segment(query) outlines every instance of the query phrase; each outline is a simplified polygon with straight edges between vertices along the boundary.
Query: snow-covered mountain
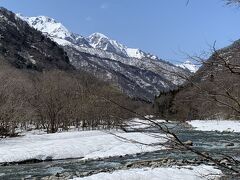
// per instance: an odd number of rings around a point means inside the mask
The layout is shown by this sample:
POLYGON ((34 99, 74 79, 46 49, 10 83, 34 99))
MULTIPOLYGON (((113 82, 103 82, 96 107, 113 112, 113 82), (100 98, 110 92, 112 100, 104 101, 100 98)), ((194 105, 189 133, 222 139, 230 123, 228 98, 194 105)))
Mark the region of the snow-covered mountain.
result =
POLYGON ((193 64, 191 61, 187 60, 187 61, 181 64, 176 65, 184 69, 186 69, 193 73, 195 73, 198 69, 197 65, 193 64))
POLYGON ((119 55, 125 57, 140 58, 138 59, 144 58, 148 58, 157 59, 157 56, 152 55, 141 50, 136 48, 129 48, 126 46, 116 41, 109 38, 103 34, 98 32, 94 33, 87 37, 86 38, 80 35, 72 33, 64 26, 60 23, 53 19, 46 16, 28 17, 19 14, 16 15, 21 18, 23 20, 28 22, 31 26, 49 36, 53 38, 59 43, 61 43, 61 40, 65 40, 69 41, 74 44, 83 47, 89 47, 103 50, 118 54, 119 55))
POLYGON ((62 24, 51 18, 43 16, 33 17, 25 17, 19 14, 17 16, 23 20, 28 22, 29 25, 40 31, 64 48, 67 53, 72 64, 78 69, 82 69, 103 79, 114 83, 125 93, 132 97, 153 101, 154 96, 158 95, 160 91, 164 91, 175 88, 184 82, 184 79, 180 78, 178 74, 182 76, 189 76, 190 72, 160 59, 156 56, 150 54, 136 48, 130 48, 100 33, 94 33, 88 37, 84 37, 80 35, 71 32, 64 26, 62 24))
POLYGON ((60 23, 53 19, 45 16, 31 17, 26 17, 20 14, 18 14, 16 15, 22 19, 22 20, 27 21, 29 25, 36 29, 40 31, 44 34, 50 37, 56 41, 65 40, 69 41, 69 42, 82 47, 91 47, 87 40, 82 36, 77 34, 72 33, 64 26, 60 23))
POLYGON ((137 58, 141 59, 144 58, 148 58, 157 59, 157 57, 148 53, 146 53, 139 49, 133 48, 129 48, 126 46, 114 40, 109 39, 108 37, 100 33, 94 33, 87 38, 90 44, 93 48, 96 48, 111 52, 112 52, 124 57, 137 58))

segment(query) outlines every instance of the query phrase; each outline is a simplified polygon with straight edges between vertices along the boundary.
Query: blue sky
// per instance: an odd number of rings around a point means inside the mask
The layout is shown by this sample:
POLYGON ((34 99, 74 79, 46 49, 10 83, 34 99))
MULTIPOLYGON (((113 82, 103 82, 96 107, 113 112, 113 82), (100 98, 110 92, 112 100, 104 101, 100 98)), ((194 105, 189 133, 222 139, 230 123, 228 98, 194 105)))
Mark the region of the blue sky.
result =
POLYGON ((190 0, 189 6, 186 6, 186 0, 0 0, 0 5, 13 11, 28 16, 46 15, 52 17, 61 22, 70 30, 85 36, 89 35, 94 32, 100 32, 130 47, 137 47, 143 50, 157 55, 161 58, 174 62, 183 61, 186 57, 185 53, 192 54, 196 54, 200 53, 204 50, 209 50, 209 46, 216 40, 218 48, 223 47, 240 38, 240 9, 235 7, 228 7, 224 5, 223 0, 190 0))

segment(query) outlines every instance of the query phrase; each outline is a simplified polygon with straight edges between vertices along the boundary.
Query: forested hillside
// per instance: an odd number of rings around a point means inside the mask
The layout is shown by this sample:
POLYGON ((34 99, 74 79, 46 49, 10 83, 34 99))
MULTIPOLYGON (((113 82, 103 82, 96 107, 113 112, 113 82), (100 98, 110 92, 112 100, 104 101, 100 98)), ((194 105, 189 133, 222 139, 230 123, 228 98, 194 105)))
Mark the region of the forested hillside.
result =
POLYGON ((240 63, 239 59, 240 55, 240 42, 239 40, 225 48, 218 50, 213 49, 213 55, 207 60, 199 58, 197 59, 204 65, 189 79, 187 79, 186 83, 178 90, 160 94, 156 100, 155 107, 157 112, 161 117, 172 118, 178 120, 201 119, 211 118, 231 119, 239 119, 240 111, 240 92, 239 94, 240 84, 239 80, 240 74, 240 63))

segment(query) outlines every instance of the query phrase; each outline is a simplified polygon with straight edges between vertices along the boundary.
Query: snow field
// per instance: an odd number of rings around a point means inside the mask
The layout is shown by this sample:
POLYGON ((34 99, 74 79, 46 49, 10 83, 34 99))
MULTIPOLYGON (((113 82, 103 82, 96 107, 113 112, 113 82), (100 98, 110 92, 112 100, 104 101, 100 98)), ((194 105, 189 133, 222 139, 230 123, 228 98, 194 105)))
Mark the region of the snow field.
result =
POLYGON ((222 131, 235 132, 240 132, 240 121, 226 120, 195 120, 191 121, 186 122, 191 125, 191 126, 197 130, 204 131, 219 131, 224 132, 222 131))
POLYGON ((146 145, 142 145, 138 143, 133 143, 136 141, 143 143, 149 144, 154 143, 163 143, 167 141, 166 136, 162 134, 162 138, 155 138, 149 135, 140 133, 129 133, 115 132, 111 131, 115 134, 114 135, 107 132, 97 131, 77 131, 73 132, 65 132, 61 133, 49 134, 36 135, 29 133, 22 137, 4 139, 0 141, 0 163, 7 162, 15 162, 27 160, 32 159, 44 160, 49 158, 54 159, 80 158, 87 159, 92 159, 108 157, 113 156, 117 156, 129 154, 134 154, 144 152, 154 151, 165 148, 163 146, 159 146, 155 147, 146 145), (127 141, 123 139, 131 140, 132 141, 127 141))

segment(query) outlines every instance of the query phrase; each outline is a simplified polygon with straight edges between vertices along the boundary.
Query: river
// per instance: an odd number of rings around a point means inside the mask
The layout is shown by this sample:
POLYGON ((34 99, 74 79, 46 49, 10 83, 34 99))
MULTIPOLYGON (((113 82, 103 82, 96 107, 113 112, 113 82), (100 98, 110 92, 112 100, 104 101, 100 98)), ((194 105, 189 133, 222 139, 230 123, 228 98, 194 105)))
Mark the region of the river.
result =
MULTIPOLYGON (((40 179, 40 178, 66 172, 74 176, 77 176, 82 173, 87 172, 91 172, 100 170, 117 169, 123 167, 127 164, 131 162, 136 162, 146 160, 154 160, 164 158, 178 160, 180 159, 183 160, 185 159, 190 160, 198 157, 195 154, 183 151, 175 150, 171 150, 162 150, 153 152, 141 153, 134 155, 129 155, 118 157, 112 157, 103 159, 93 160, 85 160, 77 159, 61 160, 28 164, 13 165, 5 166, 0 166, 0 179, 8 180, 29 179, 40 179)), ((172 130, 184 141, 191 140, 194 147, 202 151, 212 154, 213 153, 215 158, 221 154, 225 154, 234 157, 240 157, 240 133, 228 132, 219 132, 213 131, 209 132, 201 131, 196 131, 187 127, 183 126, 176 126, 179 127, 172 130), (233 146, 225 146, 230 143, 233 143, 233 146)), ((173 127, 175 124, 169 124, 169 127, 173 127)))

